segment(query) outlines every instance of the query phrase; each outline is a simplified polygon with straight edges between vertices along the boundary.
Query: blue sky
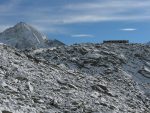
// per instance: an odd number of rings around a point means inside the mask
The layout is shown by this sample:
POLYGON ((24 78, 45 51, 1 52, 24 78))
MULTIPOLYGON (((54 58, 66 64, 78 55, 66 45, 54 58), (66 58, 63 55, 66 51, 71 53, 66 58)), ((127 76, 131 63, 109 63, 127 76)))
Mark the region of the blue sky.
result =
POLYGON ((79 43, 86 42, 93 42, 98 43, 104 40, 119 39, 127 39, 131 42, 135 42, 139 43, 140 42, 144 43, 150 41, 150 0, 0 0, 0 32, 7 28, 12 26, 21 21, 25 22, 33 26, 43 33, 47 35, 51 39, 55 38, 67 44, 79 43))

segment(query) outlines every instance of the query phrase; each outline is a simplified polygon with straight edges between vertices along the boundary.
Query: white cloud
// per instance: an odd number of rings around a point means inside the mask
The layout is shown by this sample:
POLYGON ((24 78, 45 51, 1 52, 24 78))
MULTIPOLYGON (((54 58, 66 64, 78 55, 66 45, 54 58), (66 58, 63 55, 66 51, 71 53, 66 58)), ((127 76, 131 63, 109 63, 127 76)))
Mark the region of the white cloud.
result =
POLYGON ((29 24, 32 26, 36 29, 43 33, 57 34, 69 34, 69 30, 68 32, 65 28, 62 27, 59 27, 47 25, 42 25, 38 24, 40 25, 34 24, 29 24))
POLYGON ((8 28, 12 27, 12 25, 0 25, 0 32, 2 32, 8 28))
POLYGON ((6 1, 6 3, 0 4, 0 12, 5 14, 6 13, 10 11, 13 11, 14 9, 14 7, 18 6, 16 5, 20 3, 20 0, 8 0, 10 1, 6 1))
MULTIPOLYGON (((125 1, 119 0, 106 0, 102 2, 95 0, 97 1, 78 3, 67 4, 65 5, 58 8, 60 8, 58 12, 55 10, 51 9, 45 7, 44 9, 47 13, 48 14, 46 18, 43 18, 44 15, 43 16, 39 15, 35 21, 35 22, 40 23, 62 24, 64 24, 81 23, 86 22, 92 22, 111 21, 138 21, 149 20, 150 18, 150 1, 146 0, 131 0, 123 0, 125 1), (54 12, 52 15, 51 12, 54 12)), ((39 11, 40 14, 44 14, 44 13, 40 13, 40 8, 39 11)), ((42 12, 44 11, 42 10, 41 10, 42 12)))
POLYGON ((136 31, 138 29, 132 28, 124 28, 119 30, 123 31, 136 31))
POLYGON ((95 35, 87 34, 73 34, 75 35, 71 35, 71 37, 78 38, 93 38, 94 36, 95 35))
POLYGON ((66 16, 67 18, 64 18, 65 23, 69 23, 86 22, 93 22, 110 21, 117 21, 132 20, 139 21, 143 20, 150 19, 150 1, 146 0, 140 1, 142 0, 133 0, 135 1, 127 0, 123 0, 125 1, 119 0, 115 0, 111 1, 108 0, 101 2, 96 1, 98 2, 85 3, 79 4, 71 4, 64 7, 69 10, 70 14, 69 18, 68 20, 68 15, 66 16), (72 15, 71 12, 74 12, 72 15))
MULTIPOLYGON (((49 6, 49 4, 46 6, 44 5, 42 0, 40 5, 41 6, 33 4, 36 2, 29 3, 31 1, 27 0, 29 4, 24 8, 26 9, 21 9, 18 4, 22 2, 22 0, 8 0, 11 1, 7 4, 4 4, 0 5, 0 13, 1 23, 14 24, 16 24, 12 22, 21 19, 25 20, 30 23, 36 25, 39 30, 46 32, 63 33, 67 31, 59 26, 66 24, 83 23, 101 22, 106 21, 141 21, 150 20, 150 0, 98 0, 94 0, 82 2, 81 1, 76 3, 72 1, 72 2, 56 6, 49 6)), ((132 29, 127 29, 123 31, 135 31, 132 29)), ((3 30, 4 26, 0 28, 1 32, 3 30)))
POLYGON ((23 16, 23 18, 27 18, 28 21, 34 21, 34 23, 39 23, 60 24, 70 24, 74 23, 91 22, 111 21, 124 21, 128 20, 133 21, 142 21, 148 19, 150 19, 150 0, 107 0, 103 1, 99 0, 95 0, 86 2, 82 2, 75 3, 73 2, 69 4, 65 4, 55 7, 51 7, 42 5, 42 2, 39 8, 39 5, 33 5, 31 10, 31 4, 32 6, 33 2, 28 6, 27 5, 25 10, 15 10, 16 6, 22 1, 20 0, 10 0, 9 4, 4 4, 0 5, 0 12, 3 12, 0 16, 10 16, 14 17, 23 16))

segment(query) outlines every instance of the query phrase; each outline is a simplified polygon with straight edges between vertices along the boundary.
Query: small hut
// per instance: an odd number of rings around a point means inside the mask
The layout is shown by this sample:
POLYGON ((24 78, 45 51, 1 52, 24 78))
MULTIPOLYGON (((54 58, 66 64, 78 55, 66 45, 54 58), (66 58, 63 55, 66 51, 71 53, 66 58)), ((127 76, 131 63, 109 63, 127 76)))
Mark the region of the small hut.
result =
POLYGON ((129 43, 129 40, 104 40, 103 43, 129 43))

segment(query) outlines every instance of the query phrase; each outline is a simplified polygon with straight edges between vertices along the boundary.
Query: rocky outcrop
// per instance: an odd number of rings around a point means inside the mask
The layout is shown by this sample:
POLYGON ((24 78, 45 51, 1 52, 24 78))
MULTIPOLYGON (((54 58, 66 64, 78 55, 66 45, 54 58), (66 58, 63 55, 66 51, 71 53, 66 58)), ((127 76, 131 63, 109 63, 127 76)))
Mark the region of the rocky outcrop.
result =
POLYGON ((0 109, 2 113, 149 113, 150 109, 150 101, 148 89, 150 80, 138 72, 141 68, 142 65, 148 66, 150 61, 149 56, 150 52, 150 48, 146 46, 137 44, 80 44, 76 45, 60 47, 56 47, 47 49, 27 50, 23 51, 12 48, 5 45, 0 45, 0 105, 0 109))
POLYGON ((104 40, 103 43, 125 43, 123 44, 128 43, 129 43, 129 40, 104 40))
POLYGON ((101 75, 118 73, 120 71, 126 75, 132 77, 134 81, 136 81, 148 96, 150 93, 149 86, 150 82, 149 78, 150 62, 149 56, 150 54, 150 50, 149 52, 150 47, 145 45, 139 44, 81 44, 77 45, 74 45, 66 47, 62 47, 47 49, 40 51, 34 50, 36 51, 31 51, 31 54, 40 60, 45 60, 46 62, 50 62, 56 64, 62 64, 66 67, 64 69, 75 70, 85 73, 89 75, 101 74, 103 74, 101 75))

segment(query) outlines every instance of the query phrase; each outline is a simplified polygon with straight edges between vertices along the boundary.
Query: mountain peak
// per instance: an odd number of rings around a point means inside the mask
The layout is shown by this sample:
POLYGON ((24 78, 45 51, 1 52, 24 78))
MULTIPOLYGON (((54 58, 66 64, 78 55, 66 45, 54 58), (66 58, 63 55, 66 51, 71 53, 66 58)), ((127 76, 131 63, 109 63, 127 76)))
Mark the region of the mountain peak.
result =
POLYGON ((24 29, 22 28, 30 30, 30 28, 31 26, 24 22, 20 22, 16 24, 13 28, 17 28, 21 29, 19 28, 24 29))
POLYGON ((28 24, 24 22, 20 22, 18 23, 13 27, 18 26, 24 26, 28 25, 28 24))
MULTIPOLYGON (((50 46, 47 42, 48 38, 36 29, 33 27, 29 25, 24 22, 20 22, 18 23, 14 26, 5 30, 5 31, 0 34, 0 42, 1 42, 8 45, 15 47, 19 49, 34 48, 41 48, 50 47, 50 46)), ((57 44, 58 46, 58 43, 57 44)))
POLYGON ((26 25, 26 23, 24 22, 20 22, 15 25, 26 25))

